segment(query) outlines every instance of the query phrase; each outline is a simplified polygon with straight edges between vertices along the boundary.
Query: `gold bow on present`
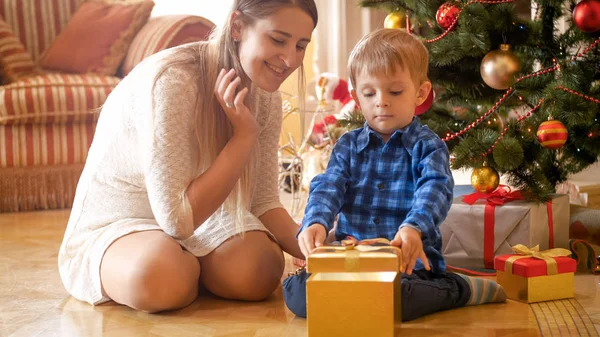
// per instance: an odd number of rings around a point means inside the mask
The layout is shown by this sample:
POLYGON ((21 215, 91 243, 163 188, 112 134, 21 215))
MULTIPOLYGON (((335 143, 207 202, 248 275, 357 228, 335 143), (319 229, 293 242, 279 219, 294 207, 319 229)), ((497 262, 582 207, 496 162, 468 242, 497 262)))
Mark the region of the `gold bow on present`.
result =
POLYGON ((558 274, 558 269, 556 261, 553 257, 564 257, 569 256, 573 253, 566 249, 560 248, 556 248, 543 251, 539 251, 539 244, 532 248, 529 248, 520 244, 518 244, 514 246, 513 245, 512 250, 519 255, 509 257, 506 261, 505 268, 505 272, 508 274, 512 274, 512 268, 513 262, 519 259, 526 258, 530 257, 540 259, 545 261, 547 266, 547 275, 551 275, 558 274))
POLYGON ((399 257, 402 256, 400 247, 392 246, 389 240, 381 238, 361 240, 361 241, 349 236, 347 240, 342 240, 340 245, 326 245, 314 248, 311 253, 343 252, 345 252, 344 269, 347 272, 358 272, 360 269, 360 253, 362 252, 391 251, 399 257))
POLYGON ((326 245, 314 248, 312 253, 325 252, 355 250, 364 252, 381 250, 383 248, 390 249, 394 249, 401 253, 400 247, 392 246, 390 241, 384 238, 366 239, 360 241, 352 237, 347 237, 349 238, 345 240, 341 240, 341 245, 326 245))

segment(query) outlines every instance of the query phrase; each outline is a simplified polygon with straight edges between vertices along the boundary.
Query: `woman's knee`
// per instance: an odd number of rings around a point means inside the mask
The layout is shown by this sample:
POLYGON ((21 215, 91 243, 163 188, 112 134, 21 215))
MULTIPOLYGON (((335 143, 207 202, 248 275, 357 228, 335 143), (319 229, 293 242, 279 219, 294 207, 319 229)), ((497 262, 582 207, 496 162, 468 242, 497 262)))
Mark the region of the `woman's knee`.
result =
POLYGON ((153 312, 180 308, 189 304, 197 297, 200 266, 195 257, 188 253, 188 258, 182 250, 178 252, 173 249, 160 252, 160 253, 142 260, 138 266, 133 268, 127 283, 132 295, 130 298, 132 307, 142 311, 153 312))
POLYGON ((212 292, 219 296, 232 299, 251 301, 258 301, 266 299, 280 284, 285 264, 281 249, 262 232, 247 232, 243 238, 237 237, 225 243, 214 252, 202 259, 203 273, 201 278, 205 286, 212 292))
POLYGON ((125 250, 121 249, 113 255, 113 262, 129 250, 132 254, 116 262, 123 264, 115 271, 120 274, 115 281, 114 275, 103 275, 103 285, 106 277, 107 281, 113 280, 110 286, 105 285, 106 290, 112 289, 114 294, 108 293, 114 300, 138 310, 148 312, 156 312, 181 308, 189 304, 197 297, 200 266, 196 258, 191 254, 183 250, 175 240, 162 233, 164 237, 153 235, 142 247, 138 246, 136 251, 134 247, 125 250))
POLYGON ((266 299, 277 288, 280 283, 284 268, 284 259, 281 250, 273 250, 261 251, 253 250, 245 255, 243 260, 238 262, 235 267, 239 269, 239 275, 237 279, 233 278, 237 286, 233 289, 238 289, 237 297, 242 300, 257 301, 266 299))

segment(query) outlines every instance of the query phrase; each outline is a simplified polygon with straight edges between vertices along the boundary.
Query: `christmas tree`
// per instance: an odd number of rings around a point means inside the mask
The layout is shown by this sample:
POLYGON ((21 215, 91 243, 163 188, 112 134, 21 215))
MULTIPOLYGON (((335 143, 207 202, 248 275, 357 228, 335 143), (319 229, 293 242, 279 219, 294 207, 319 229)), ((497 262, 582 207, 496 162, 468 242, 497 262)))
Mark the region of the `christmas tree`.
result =
MULTIPOLYGON (((434 87, 430 99, 433 104, 418 108, 421 120, 439 135, 447 144, 451 153, 451 165, 453 169, 474 168, 472 183, 476 190, 490 192, 498 186, 498 173, 506 177, 510 185, 521 190, 528 199, 547 200, 559 183, 597 161, 600 155, 600 0, 569 1, 555 0, 526 1, 496 0, 477 0, 448 2, 433 0, 398 0, 380 1, 360 1, 360 6, 381 8, 390 12, 384 23, 386 28, 407 29, 422 39, 430 54, 429 77, 434 87), (557 23, 562 19, 567 21, 566 29, 557 30, 557 23), (519 14, 518 7, 527 9, 527 15, 519 14)), ((359 118, 350 116, 346 125, 362 126, 359 118)))

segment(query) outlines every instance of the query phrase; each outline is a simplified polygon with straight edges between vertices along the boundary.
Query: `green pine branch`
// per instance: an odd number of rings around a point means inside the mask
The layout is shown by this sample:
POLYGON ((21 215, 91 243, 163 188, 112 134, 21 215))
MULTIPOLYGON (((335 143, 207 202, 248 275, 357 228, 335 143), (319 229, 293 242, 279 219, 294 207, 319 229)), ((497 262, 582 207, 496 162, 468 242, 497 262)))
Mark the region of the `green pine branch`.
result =
POLYGON ((353 111, 344 114, 340 120, 338 120, 340 126, 344 128, 349 131, 352 130, 363 127, 365 122, 365 119, 362 113, 358 109, 354 109, 353 111))

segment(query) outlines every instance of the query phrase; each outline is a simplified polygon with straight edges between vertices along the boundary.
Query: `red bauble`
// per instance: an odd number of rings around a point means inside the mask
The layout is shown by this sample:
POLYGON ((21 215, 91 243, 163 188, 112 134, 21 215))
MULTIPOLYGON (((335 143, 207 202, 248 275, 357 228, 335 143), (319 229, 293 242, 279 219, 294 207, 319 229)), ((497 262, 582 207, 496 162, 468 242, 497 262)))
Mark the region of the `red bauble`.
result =
POLYGON ((584 32, 588 33, 592 33, 600 30, 600 0, 581 0, 575 7, 573 11, 573 20, 575 24, 578 28, 584 32))
POLYGON ((537 137, 542 146, 546 148, 553 149, 557 149, 561 147, 566 143, 568 136, 568 131, 564 124, 558 120, 551 120, 543 122, 539 125, 537 132, 537 137))
POLYGON ((420 115, 426 112, 432 105, 435 96, 434 89, 430 90, 429 94, 425 101, 420 105, 415 108, 415 115, 419 116, 420 115))
POLYGON ((315 134, 324 134, 325 132, 326 126, 334 124, 335 126, 338 123, 336 117, 332 115, 328 115, 323 118, 323 121, 314 124, 313 126, 312 133, 315 134))
POLYGON ((460 11, 455 2, 449 2, 442 4, 437 11, 436 16, 436 20, 438 24, 441 28, 446 29, 451 26, 452 23, 455 19, 460 11))

